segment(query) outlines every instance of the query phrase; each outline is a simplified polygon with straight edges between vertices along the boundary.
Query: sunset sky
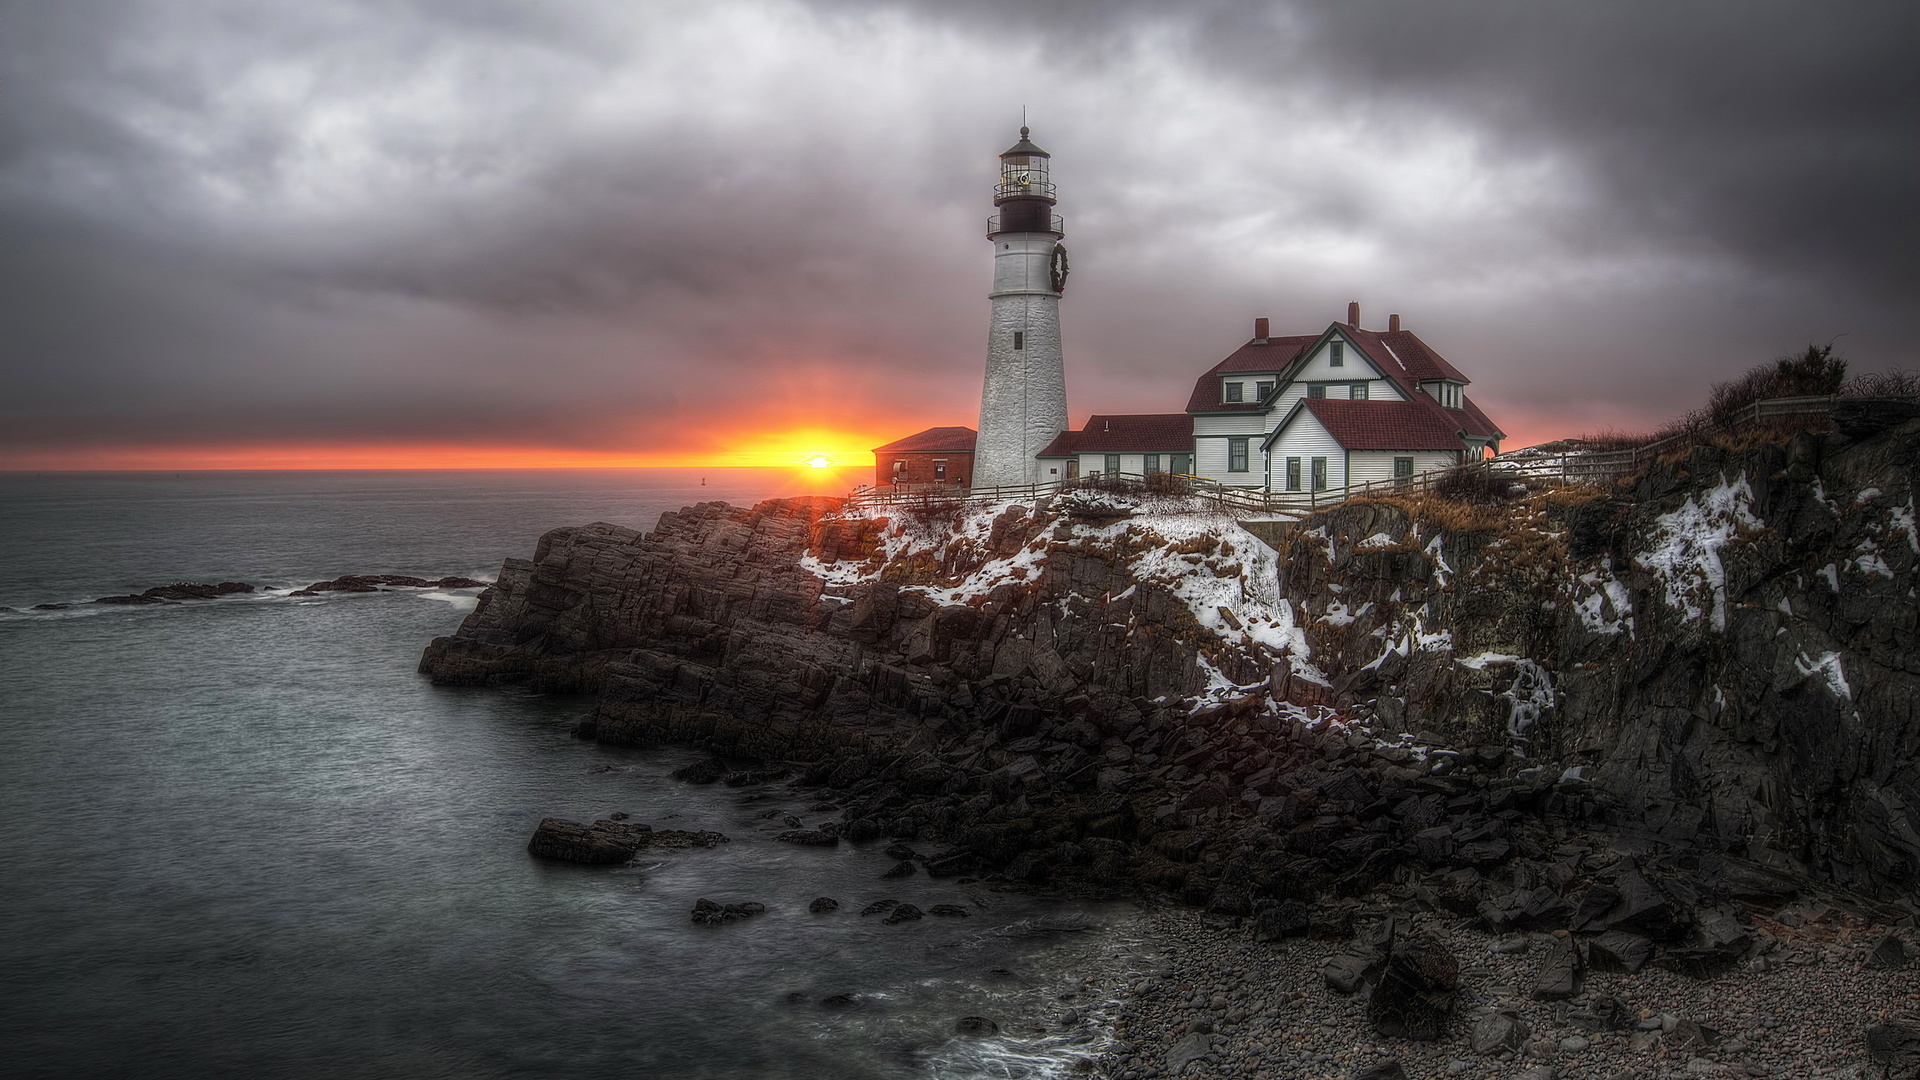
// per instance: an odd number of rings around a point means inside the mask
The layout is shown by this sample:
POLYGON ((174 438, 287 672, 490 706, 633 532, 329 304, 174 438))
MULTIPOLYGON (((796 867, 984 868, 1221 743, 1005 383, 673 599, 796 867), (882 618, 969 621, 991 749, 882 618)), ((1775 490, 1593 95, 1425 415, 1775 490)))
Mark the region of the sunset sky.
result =
POLYGON ((1775 355, 1833 339, 1858 371, 1920 366, 1906 323, 1920 298, 1920 4, 1897 2, 1124 2, 636 2, 632 0, 66 0, 0 4, 0 468, 741 464, 844 456, 933 424, 975 424, 985 342, 994 156, 1014 139, 1023 109, 1054 162, 1074 272, 1063 306, 1071 413, 1179 410, 1194 379, 1272 316, 1276 333, 1318 332, 1357 299, 1371 327, 1392 312, 1475 380, 1471 392, 1519 444, 1606 427, 1646 427, 1698 401, 1709 384, 1775 355))

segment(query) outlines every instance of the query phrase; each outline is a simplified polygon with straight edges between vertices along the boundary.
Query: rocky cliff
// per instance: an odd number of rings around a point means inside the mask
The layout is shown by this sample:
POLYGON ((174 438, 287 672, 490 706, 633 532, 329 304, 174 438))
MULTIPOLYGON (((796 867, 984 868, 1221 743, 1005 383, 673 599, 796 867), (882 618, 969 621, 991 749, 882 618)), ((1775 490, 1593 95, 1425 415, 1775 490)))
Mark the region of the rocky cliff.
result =
POLYGON ((1678 961, 1734 940, 1691 907, 1788 895, 1807 880, 1910 906, 1920 865, 1920 766, 1916 766, 1915 480, 1920 423, 1879 421, 1734 451, 1702 447, 1607 490, 1538 491, 1485 507, 1431 499, 1354 502, 1284 528, 1271 547, 1234 522, 1167 495, 1081 492, 974 513, 936 505, 882 514, 821 499, 688 507, 644 535, 605 524, 552 531, 529 561, 511 559, 456 635, 432 642, 420 667, 441 683, 516 681, 597 695, 581 735, 623 744, 664 738, 706 745, 737 769, 784 762, 846 795, 845 837, 911 836, 952 844, 941 871, 1157 883, 1222 912, 1277 918, 1287 900, 1380 888, 1503 925, 1568 926, 1669 938, 1678 961))

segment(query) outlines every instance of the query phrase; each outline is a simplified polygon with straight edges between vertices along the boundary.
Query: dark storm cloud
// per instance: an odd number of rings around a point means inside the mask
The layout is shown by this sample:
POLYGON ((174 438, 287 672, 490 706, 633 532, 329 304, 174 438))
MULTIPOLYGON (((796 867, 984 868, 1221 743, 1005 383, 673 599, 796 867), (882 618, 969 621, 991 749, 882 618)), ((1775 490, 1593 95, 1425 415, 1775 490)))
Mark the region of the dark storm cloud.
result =
POLYGON ((1916 284, 1916 69, 1899 54, 1920 29, 1910 5, 1665 4, 725 3, 700 6, 443 2, 302 4, 81 1, 0 9, 0 446, 324 438, 502 442, 651 449, 788 406, 795 421, 852 423, 876 413, 966 422, 983 328, 985 185, 1021 104, 1058 161, 1077 270, 1067 313, 1074 410, 1162 409, 1259 314, 1318 327, 1354 296, 1399 310, 1477 377, 1482 398, 1584 422, 1658 413, 1743 364, 1835 332, 1867 367, 1912 360, 1900 324, 1916 284))

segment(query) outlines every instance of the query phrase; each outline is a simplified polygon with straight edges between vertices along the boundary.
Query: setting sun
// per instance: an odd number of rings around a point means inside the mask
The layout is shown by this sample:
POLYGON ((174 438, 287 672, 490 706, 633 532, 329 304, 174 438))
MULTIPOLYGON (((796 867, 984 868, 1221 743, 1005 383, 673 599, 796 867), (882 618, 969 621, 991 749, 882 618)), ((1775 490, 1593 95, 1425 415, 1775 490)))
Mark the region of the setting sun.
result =
POLYGON ((816 469, 824 469, 833 466, 835 463, 833 459, 824 455, 816 455, 805 460, 804 464, 816 469))

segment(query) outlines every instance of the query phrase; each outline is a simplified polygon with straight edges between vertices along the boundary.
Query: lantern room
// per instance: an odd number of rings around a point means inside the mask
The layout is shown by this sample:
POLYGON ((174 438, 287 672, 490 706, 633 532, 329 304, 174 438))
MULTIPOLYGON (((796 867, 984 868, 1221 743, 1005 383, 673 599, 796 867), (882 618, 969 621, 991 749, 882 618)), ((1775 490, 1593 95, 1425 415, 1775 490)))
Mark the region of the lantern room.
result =
POLYGON ((1000 178, 995 191, 995 205, 1002 205, 1010 200, 1023 199, 1039 199, 1051 204, 1055 196, 1054 187, 1049 176, 1050 155, 1029 140, 1029 127, 1021 126, 1019 142, 1001 154, 1000 178))

